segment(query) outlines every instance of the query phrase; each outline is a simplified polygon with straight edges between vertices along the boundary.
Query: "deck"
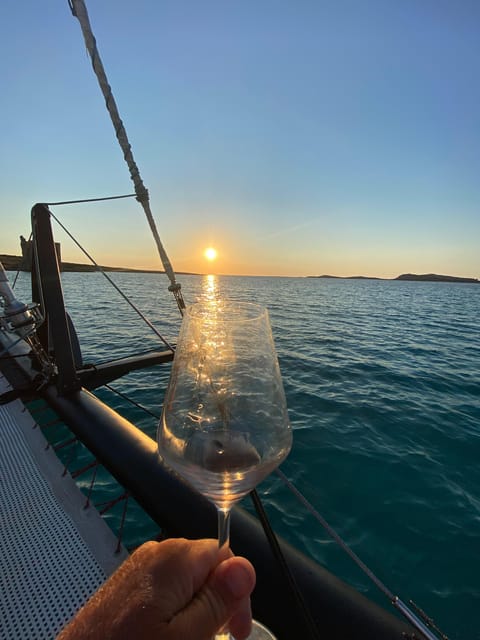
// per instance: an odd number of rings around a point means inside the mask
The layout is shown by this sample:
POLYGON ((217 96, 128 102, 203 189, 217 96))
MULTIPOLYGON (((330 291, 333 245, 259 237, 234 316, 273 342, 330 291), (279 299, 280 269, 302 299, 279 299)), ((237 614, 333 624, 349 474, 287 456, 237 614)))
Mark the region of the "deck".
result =
MULTIPOLYGON (((91 507, 85 509, 85 499, 69 474, 63 475, 64 469, 33 418, 19 399, 0 406, 0 593, 0 640, 45 640, 55 638, 63 626, 126 557, 125 549, 116 555, 117 540, 95 509, 91 507)), ((0 395, 10 389, 9 381, 0 373, 0 395)))

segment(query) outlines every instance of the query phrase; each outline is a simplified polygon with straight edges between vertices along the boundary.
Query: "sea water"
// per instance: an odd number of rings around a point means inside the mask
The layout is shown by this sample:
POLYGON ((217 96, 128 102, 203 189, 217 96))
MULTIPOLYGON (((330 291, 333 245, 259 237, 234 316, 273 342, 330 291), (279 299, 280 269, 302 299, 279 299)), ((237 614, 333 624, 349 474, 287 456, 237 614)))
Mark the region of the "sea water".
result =
MULTIPOLYGON (((480 284, 336 279, 202 276, 179 276, 187 303, 214 296, 264 303, 269 309, 294 435, 293 449, 281 469, 360 557, 393 592, 405 600, 411 598, 432 617, 452 640, 480 639, 480 319, 480 284)), ((85 362, 98 362, 159 347, 158 339, 137 317, 99 273, 85 274, 65 273, 62 281, 68 308, 77 329, 85 362)), ((258 487, 275 530, 347 582, 389 608, 384 598, 273 474, 258 487)), ((176 341, 180 319, 165 276, 158 274, 115 273, 110 275, 171 343, 176 341)), ((112 385, 155 414, 160 415, 169 366, 134 373, 112 385)), ((154 438, 158 421, 105 390, 98 393, 154 438)), ((137 509, 134 531, 139 538, 150 535, 150 525, 137 509)), ((26 292, 26 280, 22 274, 16 290, 26 292)), ((108 495, 108 478, 101 489, 108 495)))

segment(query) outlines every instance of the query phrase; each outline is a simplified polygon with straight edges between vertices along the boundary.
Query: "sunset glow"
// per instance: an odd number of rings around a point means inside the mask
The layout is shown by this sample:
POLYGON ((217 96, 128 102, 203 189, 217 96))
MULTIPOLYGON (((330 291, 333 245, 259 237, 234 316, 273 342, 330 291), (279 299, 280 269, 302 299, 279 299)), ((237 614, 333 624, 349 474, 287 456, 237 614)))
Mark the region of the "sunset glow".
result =
POLYGON ((208 261, 212 262, 216 259, 218 254, 217 253, 216 249, 212 247, 210 247, 204 250, 204 256, 208 261))
MULTIPOLYGON (((480 84, 472 80, 480 75, 480 2, 335 2, 276 3, 273 18, 270 3, 143 2, 141 18, 133 3, 115 3, 115 29, 111 28, 110 2, 90 2, 91 19, 120 109, 147 187, 160 238, 173 268, 178 273, 301 277, 323 275, 395 278, 402 273, 433 274, 480 278, 478 239, 480 235, 480 129, 477 125, 480 84), (110 69, 111 62, 143 70, 138 77, 110 69)), ((29 237, 31 204, 40 201, 62 201, 121 193, 125 169, 88 61, 79 27, 65 9, 42 11, 43 2, 3 2, 2 21, 10 26, 1 34, 0 52, 5 60, 21 61, 0 103, 0 121, 9 123, 2 131, 2 164, 0 172, 1 254, 21 256, 20 236, 29 237), (49 86, 48 105, 42 110, 24 94, 49 86), (58 35, 46 48, 32 45, 46 29, 58 35)), ((82 202, 63 210, 68 229, 99 264, 119 268, 163 271, 163 265, 140 206, 131 198, 99 202, 82 202)), ((86 256, 76 244, 54 228, 63 261, 85 264, 86 256)))

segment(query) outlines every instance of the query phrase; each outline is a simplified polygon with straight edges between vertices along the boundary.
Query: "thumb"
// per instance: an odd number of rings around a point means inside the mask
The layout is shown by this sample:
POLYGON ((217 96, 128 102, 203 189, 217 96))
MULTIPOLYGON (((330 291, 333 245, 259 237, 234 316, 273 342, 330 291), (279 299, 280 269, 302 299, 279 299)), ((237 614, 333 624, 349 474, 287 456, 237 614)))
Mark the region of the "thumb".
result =
POLYGON ((243 557, 232 557, 219 564, 211 574, 207 581, 189 604, 170 621, 169 628, 174 638, 189 638, 193 640, 209 640, 231 619, 232 626, 231 631, 237 640, 248 637, 251 623, 251 614, 249 597, 255 585, 255 572, 250 562, 243 557))

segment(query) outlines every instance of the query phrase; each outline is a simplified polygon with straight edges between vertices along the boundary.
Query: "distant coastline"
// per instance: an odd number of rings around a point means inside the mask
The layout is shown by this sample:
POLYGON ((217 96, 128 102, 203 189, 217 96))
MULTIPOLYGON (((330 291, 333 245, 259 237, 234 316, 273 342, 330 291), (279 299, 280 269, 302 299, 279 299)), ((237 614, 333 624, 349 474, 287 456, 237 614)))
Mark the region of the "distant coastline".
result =
POLYGON ((417 281, 449 282, 472 283, 480 283, 480 281, 476 278, 459 277, 446 275, 430 274, 420 274, 422 275, 413 274, 407 273, 409 274, 403 274, 394 279, 396 280, 417 281))
MULTIPOLYGON (((98 266, 90 264, 73 263, 62 261, 61 264, 61 272, 87 272, 85 273, 95 272, 102 270, 108 272, 156 273, 161 274, 166 273, 162 270, 146 269, 138 269, 122 267, 98 266)), ((23 258, 20 256, 16 256, 4 254, 0 254, 0 261, 3 265, 6 271, 24 270, 21 267, 23 258)), ((181 275, 197 275, 197 274, 190 272, 175 272, 181 275)))
POLYGON ((307 276, 309 278, 343 279, 364 279, 368 280, 413 281, 440 282, 461 283, 471 283, 480 284, 480 280, 476 278, 461 277, 429 273, 431 274, 417 274, 407 273, 399 275, 395 278, 383 278, 364 276, 337 276, 331 275, 307 276))
MULTIPOLYGON (((378 277, 357 275, 351 276, 338 276, 325 274, 305 277, 313 279, 341 279, 364 280, 386 280, 443 282, 460 283, 471 283, 480 284, 480 280, 476 278, 460 277, 446 275, 432 274, 417 274, 407 273, 399 275, 395 278, 382 278, 378 277)), ((140 269, 121 267, 102 266, 96 267, 95 265, 66 262, 62 261, 61 266, 62 272, 84 272, 88 273, 102 270, 106 272, 149 273, 165 274, 164 270, 144 269, 140 269)), ((0 260, 6 271, 12 271, 21 270, 22 260, 22 256, 17 256, 5 254, 0 254, 0 260)), ((177 275, 202 275, 197 273, 178 271, 177 275)))

